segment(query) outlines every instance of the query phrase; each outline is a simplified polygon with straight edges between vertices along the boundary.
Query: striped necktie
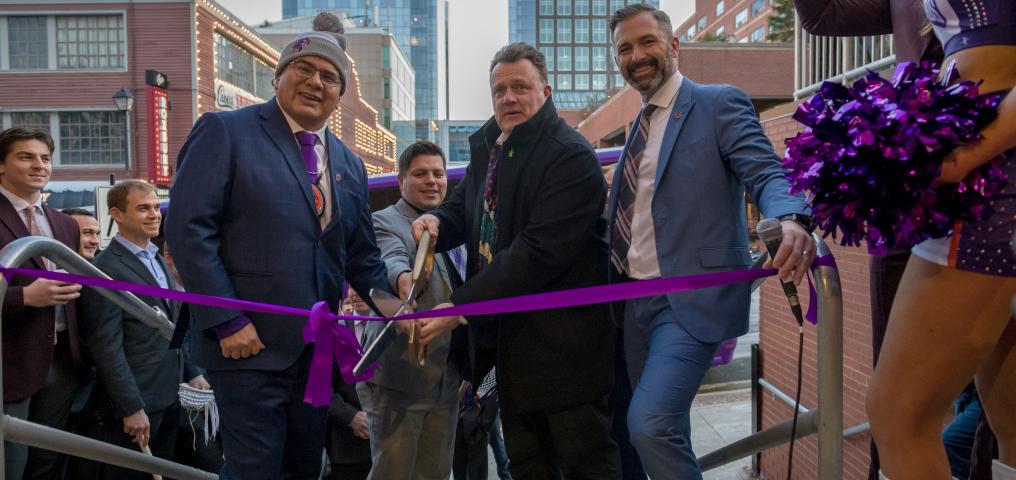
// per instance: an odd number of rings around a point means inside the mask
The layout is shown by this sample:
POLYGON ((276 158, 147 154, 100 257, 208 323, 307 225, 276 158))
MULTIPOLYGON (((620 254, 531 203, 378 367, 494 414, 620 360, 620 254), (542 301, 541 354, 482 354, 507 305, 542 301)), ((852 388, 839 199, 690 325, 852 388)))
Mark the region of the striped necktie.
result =
POLYGON ((650 117, 657 107, 652 104, 646 104, 640 113, 638 127, 633 133, 634 136, 626 152, 619 184, 612 187, 616 190, 617 202, 612 228, 611 262, 620 273, 630 273, 627 256, 630 246, 632 235, 631 228, 634 211, 639 168, 648 137, 650 117))

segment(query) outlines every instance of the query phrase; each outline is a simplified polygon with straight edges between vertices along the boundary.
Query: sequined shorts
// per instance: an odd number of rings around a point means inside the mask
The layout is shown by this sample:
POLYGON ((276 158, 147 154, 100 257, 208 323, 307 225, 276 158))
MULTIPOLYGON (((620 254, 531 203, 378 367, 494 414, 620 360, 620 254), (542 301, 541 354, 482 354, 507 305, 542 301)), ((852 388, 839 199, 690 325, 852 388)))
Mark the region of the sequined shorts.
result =
POLYGON ((937 264, 963 270, 1000 276, 1016 277, 1016 256, 1011 245, 1016 228, 1016 153, 1009 152, 1002 165, 1009 177, 1007 185, 991 197, 989 204, 993 209, 993 213, 986 219, 973 222, 957 222, 951 236, 924 241, 913 248, 913 254, 937 264))

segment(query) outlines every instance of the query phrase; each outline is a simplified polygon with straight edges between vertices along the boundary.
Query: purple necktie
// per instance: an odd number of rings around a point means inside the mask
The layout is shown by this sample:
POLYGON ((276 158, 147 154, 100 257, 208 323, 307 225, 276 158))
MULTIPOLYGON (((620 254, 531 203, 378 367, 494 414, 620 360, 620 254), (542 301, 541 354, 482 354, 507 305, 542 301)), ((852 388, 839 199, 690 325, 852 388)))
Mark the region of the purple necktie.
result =
POLYGON ((315 148, 318 137, 315 133, 306 131, 302 131, 295 133, 301 148, 301 154, 304 161, 306 170, 309 178, 312 185, 316 185, 320 174, 318 167, 318 156, 315 148))

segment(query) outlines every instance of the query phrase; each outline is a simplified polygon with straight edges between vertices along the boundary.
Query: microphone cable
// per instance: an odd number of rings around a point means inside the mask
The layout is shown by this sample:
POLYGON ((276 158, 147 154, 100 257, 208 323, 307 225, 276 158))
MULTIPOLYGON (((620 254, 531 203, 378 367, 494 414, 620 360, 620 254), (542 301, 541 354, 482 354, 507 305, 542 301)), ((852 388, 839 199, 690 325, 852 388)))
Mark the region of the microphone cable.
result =
POLYGON ((800 316, 795 315, 799 328, 799 339, 797 363, 797 380, 795 400, 788 457, 788 465, 787 480, 792 480, 794 446, 796 441, 796 435, 800 406, 802 386, 803 360, 803 349, 804 339, 803 320, 800 316))

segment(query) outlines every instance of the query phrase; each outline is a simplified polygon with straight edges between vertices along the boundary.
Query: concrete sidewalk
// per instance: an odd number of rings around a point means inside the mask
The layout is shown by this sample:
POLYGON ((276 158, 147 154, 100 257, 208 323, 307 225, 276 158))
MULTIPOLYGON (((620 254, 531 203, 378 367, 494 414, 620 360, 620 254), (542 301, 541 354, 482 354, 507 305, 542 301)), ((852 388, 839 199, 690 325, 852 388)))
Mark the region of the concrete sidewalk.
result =
MULTIPOLYGON (((751 434, 751 416, 750 389, 734 390, 700 394, 696 397, 691 410, 692 443, 696 455, 700 457, 751 434)), ((704 480, 739 480, 752 478, 742 474, 742 470, 751 465, 751 457, 745 458, 704 473, 704 480)))

